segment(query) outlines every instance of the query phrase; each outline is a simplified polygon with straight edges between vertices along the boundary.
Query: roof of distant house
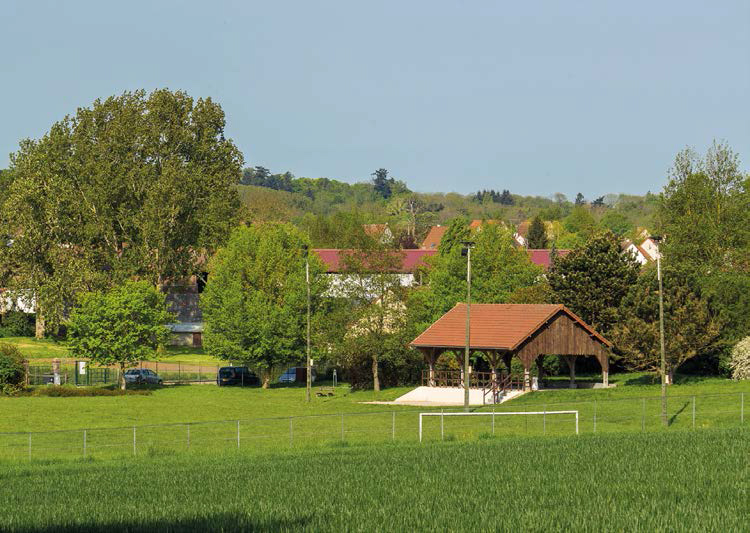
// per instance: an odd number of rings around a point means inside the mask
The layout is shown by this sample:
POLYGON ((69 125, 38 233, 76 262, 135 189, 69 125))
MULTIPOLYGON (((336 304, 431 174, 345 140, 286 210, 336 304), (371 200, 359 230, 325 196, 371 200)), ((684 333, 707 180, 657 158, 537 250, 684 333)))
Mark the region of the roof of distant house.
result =
MULTIPOLYGON (((555 304, 472 304, 470 330, 471 346, 476 349, 486 348, 512 350, 517 348, 559 313, 563 313, 585 330, 590 336, 608 347, 611 343, 563 305, 555 304)), ((417 347, 437 347, 452 348, 466 346, 466 303, 458 303, 414 340, 411 345, 417 347)))
POLYGON ((519 224, 517 228, 516 233, 522 236, 523 237, 527 237, 530 226, 530 223, 527 219, 519 224))
MULTIPOLYGON (((393 254, 401 254, 402 260, 398 273, 413 273, 417 268, 427 266, 425 259, 437 254, 437 250, 423 250, 408 249, 404 250, 394 250, 393 254)), ((340 273, 345 271, 344 260, 347 254, 355 254, 356 250, 336 249, 315 249, 314 252, 318 255, 325 265, 327 273, 340 273)))
POLYGON ((389 232, 388 224, 364 224, 363 227, 364 231, 368 236, 373 237, 379 237, 384 234, 388 230, 389 232))
POLYGON ((503 224, 501 220, 497 220, 473 219, 469 225, 469 229, 476 229, 480 227, 485 224, 491 225, 498 224, 503 224))
MULTIPOLYGON (((417 268, 428 266, 425 259, 434 256, 439 252, 435 249, 407 249, 392 252, 402 254, 402 262, 398 272, 401 273, 409 273, 414 272, 417 268)), ((345 270, 343 258, 348 254, 356 253, 354 250, 339 249, 315 249, 314 252, 318 255, 325 265, 327 273, 339 273, 345 270)), ((527 250, 530 259, 533 263, 543 267, 547 271, 551 265, 551 250, 545 249, 538 249, 536 250, 527 250)), ((571 250, 557 250, 558 257, 565 257, 571 250)))
MULTIPOLYGON (((546 271, 550 268, 552 260, 551 257, 552 249, 527 249, 529 257, 533 263, 543 267, 546 271)), ((564 249, 560 250, 556 250, 558 257, 564 257, 568 255, 571 250, 564 249)))
POLYGON ((423 249, 432 250, 436 250, 439 246, 442 239, 448 228, 447 226, 436 225, 431 227, 427 235, 423 241, 421 247, 423 249))

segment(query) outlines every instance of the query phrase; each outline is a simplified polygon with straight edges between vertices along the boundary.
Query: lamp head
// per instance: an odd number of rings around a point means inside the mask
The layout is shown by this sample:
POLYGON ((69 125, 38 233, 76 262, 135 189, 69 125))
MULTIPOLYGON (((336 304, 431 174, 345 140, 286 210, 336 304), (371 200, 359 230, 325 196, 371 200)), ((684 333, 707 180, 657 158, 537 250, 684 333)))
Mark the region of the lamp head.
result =
POLYGON ((461 242, 463 246, 461 253, 462 256, 465 257, 468 255, 468 250, 474 246, 475 242, 471 241, 463 241, 461 242))

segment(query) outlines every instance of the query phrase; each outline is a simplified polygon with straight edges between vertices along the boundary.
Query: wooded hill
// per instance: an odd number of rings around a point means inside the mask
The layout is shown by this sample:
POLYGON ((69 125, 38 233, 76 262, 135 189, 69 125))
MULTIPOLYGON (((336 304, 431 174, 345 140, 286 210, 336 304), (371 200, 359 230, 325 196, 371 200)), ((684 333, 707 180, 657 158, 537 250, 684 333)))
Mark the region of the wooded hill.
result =
POLYGON ((432 225, 446 225, 454 218, 501 220, 516 228, 537 216, 546 221, 550 239, 559 248, 575 246, 594 229, 606 228, 623 237, 636 237, 636 228, 652 228, 659 196, 649 192, 645 196, 618 194, 611 194, 597 198, 587 198, 581 193, 573 200, 558 192, 547 197, 518 195, 506 190, 485 190, 467 195, 451 192, 424 193, 411 191, 406 183, 390 177, 384 168, 374 172, 371 180, 352 184, 328 178, 298 178, 289 172, 274 174, 262 167, 245 168, 239 190, 247 220, 288 221, 308 231, 316 247, 346 247, 350 241, 344 230, 370 223, 388 223, 397 238, 408 246, 411 242, 419 244, 432 225), (321 226, 330 226, 329 231, 321 231, 321 226))

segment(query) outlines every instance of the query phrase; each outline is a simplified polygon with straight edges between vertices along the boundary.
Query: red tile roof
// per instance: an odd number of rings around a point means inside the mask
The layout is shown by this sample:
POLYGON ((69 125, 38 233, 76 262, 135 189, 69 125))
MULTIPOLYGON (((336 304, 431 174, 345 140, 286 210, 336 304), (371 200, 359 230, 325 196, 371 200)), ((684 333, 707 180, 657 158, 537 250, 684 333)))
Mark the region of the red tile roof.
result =
POLYGON ((447 226, 439 226, 432 226, 430 230, 425 238, 422 243, 421 248, 429 250, 437 250, 442 239, 444 235, 448 228, 447 226))
MULTIPOLYGON (((424 259, 428 257, 432 257, 438 253, 437 249, 408 249, 395 252, 403 254, 403 259, 399 272, 404 273, 414 272, 416 268, 428 266, 424 259)), ((314 250, 326 266, 327 273, 337 273, 343 271, 342 257, 347 253, 352 253, 352 250, 332 249, 316 249, 314 250)), ((528 250, 529 257, 531 261, 547 270, 551 266, 550 250, 528 250)), ((558 250, 558 256, 563 257, 570 253, 570 250, 558 250)))
MULTIPOLYGON (((604 338, 563 305, 543 304, 471 304, 471 348, 478 349, 514 350, 524 341, 558 313, 563 312, 588 331, 591 336, 608 346, 613 345, 604 338)), ((415 347, 435 347, 456 348, 465 347, 466 303, 459 303, 435 322, 410 344, 415 347)))
MULTIPOLYGON (((409 273, 413 272, 419 267, 428 266, 423 259, 436 255, 438 250, 419 250, 410 249, 406 250, 393 251, 402 255, 402 263, 398 271, 400 273, 409 273)), ((314 252, 318 255, 325 265, 327 273, 339 273, 344 271, 343 259, 347 253, 353 253, 353 250, 335 249, 315 249, 314 252)))
MULTIPOLYGON (((533 263, 543 267, 546 271, 551 267, 551 249, 528 249, 527 251, 530 259, 533 263)), ((564 257, 570 253, 570 250, 557 250, 558 257, 564 257)))
POLYGON ((530 222, 528 220, 521 222, 518 226, 516 232, 520 235, 525 238, 527 236, 530 226, 530 222))

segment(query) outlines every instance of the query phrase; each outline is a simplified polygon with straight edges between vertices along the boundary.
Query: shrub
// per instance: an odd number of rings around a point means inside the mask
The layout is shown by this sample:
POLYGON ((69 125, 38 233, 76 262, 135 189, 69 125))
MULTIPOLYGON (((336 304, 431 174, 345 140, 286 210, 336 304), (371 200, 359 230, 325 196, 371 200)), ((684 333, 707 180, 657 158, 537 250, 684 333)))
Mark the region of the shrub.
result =
POLYGON ((11 394, 18 392, 22 387, 25 381, 25 369, 24 360, 20 352, 16 346, 5 343, 0 343, 0 393, 11 394))
POLYGON ((108 396, 137 395, 151 395, 151 390, 126 390, 105 388, 93 387, 57 386, 48 385, 35 388, 24 395, 33 396, 64 397, 85 397, 108 396))
POLYGON ((17 310, 13 310, 6 313, 2 319, 2 327, 0 327, 0 336, 15 337, 33 336, 35 332, 35 327, 34 316, 17 310))
POLYGON ((730 365, 733 379, 738 380, 745 380, 750 379, 750 335, 736 344, 732 351, 730 365))

